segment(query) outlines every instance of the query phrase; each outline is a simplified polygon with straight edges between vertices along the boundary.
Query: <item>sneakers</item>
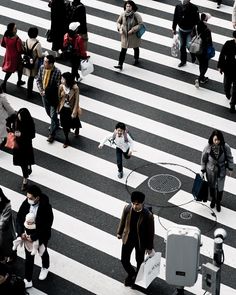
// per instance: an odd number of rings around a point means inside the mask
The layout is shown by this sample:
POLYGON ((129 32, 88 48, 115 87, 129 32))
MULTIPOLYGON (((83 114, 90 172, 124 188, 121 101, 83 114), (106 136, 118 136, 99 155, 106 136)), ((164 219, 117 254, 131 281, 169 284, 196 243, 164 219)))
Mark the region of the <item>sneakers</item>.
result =
POLYGON ((116 69, 118 69, 122 70, 123 69, 122 65, 118 65, 113 67, 116 69))
POLYGON ((45 280, 47 277, 49 270, 46 268, 41 268, 41 270, 39 276, 39 280, 45 280))
POLYGON ((186 62, 182 62, 182 60, 178 65, 178 67, 182 67, 186 65, 186 62))
POLYGON ((27 281, 27 279, 24 279, 25 287, 26 289, 29 288, 33 287, 32 281, 27 281))
POLYGON ((197 78, 194 83, 195 87, 198 88, 199 88, 199 80, 197 78))
POLYGON ((204 78, 199 80, 200 82, 200 84, 204 84, 208 82, 209 80, 209 78, 208 77, 204 77, 204 78))
POLYGON ((123 171, 119 172, 118 173, 118 177, 119 179, 123 178, 123 171))

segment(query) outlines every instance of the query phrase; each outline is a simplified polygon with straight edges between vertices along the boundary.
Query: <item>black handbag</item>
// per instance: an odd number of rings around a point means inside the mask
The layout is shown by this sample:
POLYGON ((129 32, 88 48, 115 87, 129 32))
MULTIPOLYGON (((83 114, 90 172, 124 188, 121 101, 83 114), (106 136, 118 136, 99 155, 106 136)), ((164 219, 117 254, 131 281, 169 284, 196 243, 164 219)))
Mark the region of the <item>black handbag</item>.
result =
POLYGON ((195 200, 198 201, 200 201, 207 202, 208 196, 208 182, 197 173, 195 178, 194 181, 192 189, 192 195, 193 195, 195 200))
POLYGON ((48 43, 49 41, 51 44, 52 41, 51 30, 47 30, 46 34, 45 35, 48 43))

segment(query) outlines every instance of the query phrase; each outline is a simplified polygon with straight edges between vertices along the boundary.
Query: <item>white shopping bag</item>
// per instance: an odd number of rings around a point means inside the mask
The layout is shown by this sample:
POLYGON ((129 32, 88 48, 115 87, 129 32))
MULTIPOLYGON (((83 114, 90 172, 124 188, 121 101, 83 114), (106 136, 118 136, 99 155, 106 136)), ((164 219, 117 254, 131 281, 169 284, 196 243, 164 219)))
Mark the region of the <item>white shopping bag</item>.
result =
POLYGON ((149 255, 141 265, 135 281, 135 284, 140 286, 144 288, 147 288, 155 278, 159 275, 160 271, 161 253, 162 252, 156 252, 154 256, 150 257, 149 255))
POLYGON ((180 48, 180 43, 179 39, 178 34, 175 34, 173 37, 173 39, 171 49, 171 55, 174 57, 178 57, 180 48))
POLYGON ((91 58, 88 58, 84 60, 81 60, 81 64, 80 62, 81 68, 81 72, 82 76, 86 76, 94 71, 94 66, 92 61, 91 58))

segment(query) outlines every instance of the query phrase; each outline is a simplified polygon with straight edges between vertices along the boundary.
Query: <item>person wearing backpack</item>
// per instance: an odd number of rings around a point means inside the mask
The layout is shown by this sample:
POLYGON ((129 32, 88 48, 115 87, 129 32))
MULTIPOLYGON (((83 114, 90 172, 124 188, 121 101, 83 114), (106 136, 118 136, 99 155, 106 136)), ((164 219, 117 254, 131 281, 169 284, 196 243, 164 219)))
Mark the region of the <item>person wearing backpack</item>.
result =
POLYGON ((38 72, 40 61, 43 57, 41 43, 36 39, 38 35, 38 28, 36 27, 30 27, 28 31, 28 35, 29 37, 26 41, 24 47, 24 51, 25 55, 24 54, 23 61, 23 72, 27 77, 28 75, 27 90, 27 99, 31 99, 32 95, 33 86, 34 80, 38 72), (24 58, 25 57, 25 61, 28 64, 24 64, 24 58))
POLYGON ((154 218, 152 213, 149 208, 144 207, 145 194, 139 191, 134 191, 131 195, 131 203, 126 205, 123 210, 122 217, 121 217, 117 231, 117 238, 122 240, 121 262, 124 268, 128 275, 125 280, 124 283, 125 286, 131 286, 135 283, 136 276, 141 265, 144 260, 145 252, 151 256, 154 251, 153 249, 154 237, 154 218), (132 266, 130 262, 131 254, 135 247, 135 254, 137 265, 136 269, 132 266))
POLYGON ((98 147, 99 149, 103 149, 102 148, 107 141, 110 141, 111 144, 115 144, 116 146, 116 155, 118 171, 118 178, 122 179, 123 175, 123 169, 122 156, 124 156, 127 160, 131 157, 133 150, 133 140, 130 135, 125 124, 121 122, 118 122, 115 127, 113 134, 108 136, 101 141, 98 147))
POLYGON ((208 82, 209 81, 208 77, 204 77, 208 69, 209 60, 208 53, 208 48, 213 46, 212 45, 212 39, 211 32, 206 23, 208 23, 207 22, 211 16, 210 14, 206 13, 202 13, 200 17, 200 21, 198 24, 196 28, 196 33, 200 36, 202 41, 201 48, 201 52, 200 54, 196 54, 199 64, 199 69, 200 73, 199 77, 195 80, 195 87, 199 89, 199 84, 204 84, 208 82))

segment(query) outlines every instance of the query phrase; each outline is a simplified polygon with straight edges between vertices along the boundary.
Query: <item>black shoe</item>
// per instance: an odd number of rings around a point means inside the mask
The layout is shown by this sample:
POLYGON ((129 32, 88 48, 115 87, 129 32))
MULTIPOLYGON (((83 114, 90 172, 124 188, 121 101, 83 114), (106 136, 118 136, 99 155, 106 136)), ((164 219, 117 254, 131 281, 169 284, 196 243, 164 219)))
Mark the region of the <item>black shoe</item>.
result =
POLYGON ((50 135, 49 136, 47 140, 49 143, 53 143, 54 139, 54 136, 50 135))
POLYGON ((226 97, 229 101, 231 99, 231 95, 226 95, 226 97))
POLYGON ((178 67, 182 67, 186 65, 186 62, 180 62, 178 65, 178 67))
POLYGON ((119 172, 118 173, 118 177, 119 179, 123 178, 123 171, 119 172))
POLYGON ((32 168, 30 168, 32 167, 28 168, 28 174, 29 176, 32 172, 32 168))
POLYGON ((26 82, 21 80, 17 82, 17 87, 19 87, 25 84, 26 82))
POLYGON ((79 135, 79 128, 76 128, 74 134, 75 137, 78 137, 79 135))
POLYGON ((204 77, 204 78, 199 80, 200 84, 204 84, 208 82, 209 80, 209 78, 208 77, 204 77))
POLYGON ((216 203, 214 199, 213 198, 210 204, 210 207, 213 208, 215 207, 215 203, 216 203))
POLYGON ((221 210, 221 204, 217 202, 216 207, 216 209, 219 213, 221 210))
POLYGON ((67 148, 70 144, 70 142, 69 141, 65 141, 63 145, 63 148, 67 148))
POLYGON ((138 65, 139 63, 139 59, 135 59, 134 64, 134 65, 138 65))
POLYGON ((230 113, 236 113, 236 111, 235 106, 231 106, 230 109, 230 113))
POLYGON ((123 69, 122 65, 116 65, 118 66, 114 66, 114 68, 122 70, 123 69))
POLYGON ((22 183, 21 190, 22 191, 26 191, 28 186, 28 183, 22 183))
POLYGON ((126 287, 131 286, 133 286, 134 285, 136 276, 134 275, 135 276, 130 276, 128 275, 125 280, 124 283, 124 284, 126 287))
POLYGON ((197 56, 193 55, 191 57, 191 62, 194 64, 196 61, 196 57, 197 56))

